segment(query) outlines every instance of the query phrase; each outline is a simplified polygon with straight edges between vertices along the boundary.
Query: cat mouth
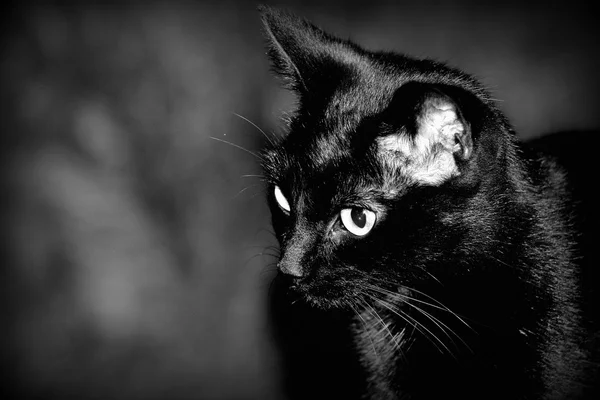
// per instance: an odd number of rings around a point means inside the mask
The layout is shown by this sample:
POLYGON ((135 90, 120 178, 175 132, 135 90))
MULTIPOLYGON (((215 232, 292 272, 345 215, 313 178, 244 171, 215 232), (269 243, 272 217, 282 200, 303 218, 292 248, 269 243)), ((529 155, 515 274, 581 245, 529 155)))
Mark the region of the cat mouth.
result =
POLYGON ((299 299, 312 306, 323 309, 342 308, 349 308, 352 303, 351 301, 353 297, 352 291, 339 285, 333 284, 316 284, 313 282, 309 282, 304 279, 294 278, 288 288, 294 293, 299 296, 299 299))

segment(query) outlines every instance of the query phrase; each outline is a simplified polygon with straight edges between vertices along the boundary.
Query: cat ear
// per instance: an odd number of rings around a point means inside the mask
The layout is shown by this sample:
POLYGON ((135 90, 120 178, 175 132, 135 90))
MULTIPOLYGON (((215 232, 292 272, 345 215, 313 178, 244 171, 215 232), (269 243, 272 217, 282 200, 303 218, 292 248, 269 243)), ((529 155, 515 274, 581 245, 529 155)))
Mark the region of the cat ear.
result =
POLYGON ((456 103, 448 96, 440 92, 432 92, 427 95, 424 100, 417 118, 417 128, 416 143, 436 143, 440 144, 450 151, 461 160, 468 160, 472 154, 473 148, 473 144, 471 132, 469 124, 463 117, 461 111, 456 103))
POLYGON ((452 176, 460 174, 457 161, 461 162, 468 161, 473 153, 473 142, 471 127, 460 106, 460 93, 450 90, 441 90, 433 85, 411 82, 398 89, 383 116, 384 121, 389 128, 384 135, 377 139, 378 150, 382 157, 395 169, 400 169, 404 175, 410 177, 415 181, 430 184, 438 184, 452 176))
POLYGON ((410 81, 397 90, 383 115, 383 120, 389 125, 396 128, 403 127, 402 131, 396 131, 387 137, 388 150, 391 150, 424 155, 435 148, 442 148, 463 160, 468 160, 473 152, 473 143, 470 124, 466 119, 460 105, 465 102, 461 101, 462 94, 458 89, 446 88, 440 89, 439 85, 433 85, 410 81))
POLYGON ((288 13, 265 6, 259 6, 268 44, 268 53, 275 71, 286 80, 288 86, 301 94, 321 92, 335 86, 337 80, 346 68, 341 61, 351 59, 350 54, 355 54, 348 44, 328 34, 305 20, 288 13))

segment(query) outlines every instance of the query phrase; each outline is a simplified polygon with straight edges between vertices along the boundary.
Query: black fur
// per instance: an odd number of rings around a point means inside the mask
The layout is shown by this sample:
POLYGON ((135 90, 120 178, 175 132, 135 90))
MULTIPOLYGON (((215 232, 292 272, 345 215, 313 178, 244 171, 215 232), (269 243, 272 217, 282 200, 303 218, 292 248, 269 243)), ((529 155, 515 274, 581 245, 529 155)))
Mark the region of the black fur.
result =
POLYGON ((289 125, 289 135, 263 152, 265 176, 271 185, 268 199, 272 212, 273 226, 281 246, 280 271, 272 295, 274 327, 284 355, 286 386, 290 398, 390 398, 555 399, 592 398, 598 376, 592 333, 596 327, 583 316, 583 299, 593 297, 582 290, 580 235, 564 171, 553 159, 520 147, 513 130, 483 87, 467 74, 430 60, 418 60, 394 53, 369 52, 348 41, 340 40, 289 14, 265 7, 261 8, 273 68, 299 96, 299 106, 289 125), (419 184, 383 162, 378 140, 402 132, 414 141, 428 103, 438 98, 453 106, 464 130, 457 134, 454 159, 458 173, 438 184, 419 184), (338 213, 345 208, 376 210, 377 223, 365 237, 357 237, 344 228, 338 213), (274 195, 275 185, 281 189, 293 209, 288 213, 279 207, 274 195))

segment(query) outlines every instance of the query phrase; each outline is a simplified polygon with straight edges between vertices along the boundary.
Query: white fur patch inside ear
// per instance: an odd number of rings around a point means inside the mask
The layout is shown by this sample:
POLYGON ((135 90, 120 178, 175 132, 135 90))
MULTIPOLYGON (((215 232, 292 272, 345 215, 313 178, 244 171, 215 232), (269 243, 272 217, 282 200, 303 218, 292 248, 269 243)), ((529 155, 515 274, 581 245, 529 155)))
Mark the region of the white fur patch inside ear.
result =
POLYGON ((377 140, 379 152, 391 152, 398 153, 406 155, 410 154, 414 145, 412 141, 407 135, 403 134, 394 134, 378 138, 377 140))
POLYGON ((423 113, 418 119, 418 133, 416 137, 416 142, 420 144, 419 151, 425 151, 428 145, 435 143, 441 144, 444 148, 454 151, 461 147, 456 142, 457 135, 462 133, 465 129, 458 117, 454 105, 446 101, 439 99, 431 99, 426 102, 423 113))
POLYGON ((429 98, 424 104, 421 113, 417 118, 417 133, 412 138, 405 130, 377 139, 378 151, 387 167, 393 169, 413 182, 431 185, 438 185, 453 176, 459 175, 459 171, 454 158, 454 153, 461 148, 456 139, 466 129, 457 114, 455 106, 450 102, 440 98, 429 98))

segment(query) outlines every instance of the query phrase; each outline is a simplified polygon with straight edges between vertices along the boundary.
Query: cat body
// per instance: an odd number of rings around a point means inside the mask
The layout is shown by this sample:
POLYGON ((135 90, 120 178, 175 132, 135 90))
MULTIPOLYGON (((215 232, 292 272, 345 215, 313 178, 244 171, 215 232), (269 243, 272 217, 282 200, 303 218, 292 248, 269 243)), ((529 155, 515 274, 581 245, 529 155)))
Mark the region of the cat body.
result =
POLYGON ((281 252, 272 298, 274 324, 284 356, 285 376, 290 398, 318 398, 427 399, 443 397, 517 399, 588 398, 598 375, 588 346, 589 336, 582 308, 580 260, 581 256, 565 172, 551 159, 520 146, 511 127, 481 84, 465 73, 430 60, 417 60, 395 53, 371 52, 329 35, 302 19, 265 7, 262 11, 273 67, 299 96, 299 106, 289 125, 289 134, 263 151, 263 169, 270 186, 268 199, 281 252))

